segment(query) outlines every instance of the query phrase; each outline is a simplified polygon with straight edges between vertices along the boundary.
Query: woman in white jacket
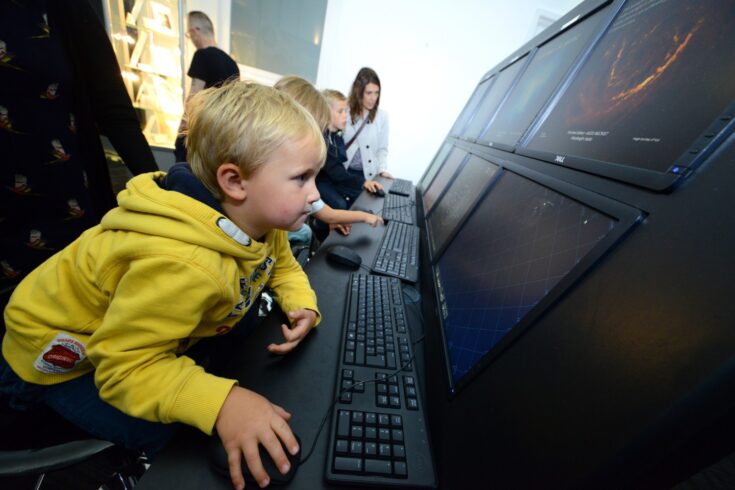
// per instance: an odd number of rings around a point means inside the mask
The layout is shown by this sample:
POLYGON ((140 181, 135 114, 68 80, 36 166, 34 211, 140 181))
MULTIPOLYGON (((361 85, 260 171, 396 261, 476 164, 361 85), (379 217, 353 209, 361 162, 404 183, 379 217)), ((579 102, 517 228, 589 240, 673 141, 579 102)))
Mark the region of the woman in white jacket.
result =
MULTIPOLYGON (((379 78, 375 71, 370 68, 364 67, 358 72, 348 98, 349 115, 344 135, 344 139, 347 150, 347 159, 344 164, 349 173, 361 173, 366 181, 372 181, 379 175, 388 178, 394 178, 387 170, 388 138, 388 117, 385 111, 379 109, 380 93, 381 87, 379 78)), ((376 181, 378 188, 383 188, 376 181)))

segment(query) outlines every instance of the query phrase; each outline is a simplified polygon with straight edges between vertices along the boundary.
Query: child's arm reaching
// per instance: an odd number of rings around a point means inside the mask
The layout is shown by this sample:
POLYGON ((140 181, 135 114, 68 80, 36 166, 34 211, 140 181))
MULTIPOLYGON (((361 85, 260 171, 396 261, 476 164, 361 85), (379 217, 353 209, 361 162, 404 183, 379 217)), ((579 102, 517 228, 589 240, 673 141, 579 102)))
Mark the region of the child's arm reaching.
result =
POLYGON ((258 443, 262 444, 283 474, 288 472, 290 464, 279 441, 281 440, 292 455, 298 452, 298 443, 288 424, 291 415, 281 407, 270 402, 259 394, 238 386, 234 386, 225 400, 216 419, 216 429, 227 455, 232 485, 241 490, 245 485, 241 467, 241 460, 243 456, 251 473, 262 488, 269 483, 269 477, 263 467, 259 454, 258 443))
POLYGON ((325 204, 321 209, 312 215, 328 224, 348 224, 362 222, 366 223, 375 228, 379 224, 384 224, 382 217, 361 211, 337 210, 325 204))

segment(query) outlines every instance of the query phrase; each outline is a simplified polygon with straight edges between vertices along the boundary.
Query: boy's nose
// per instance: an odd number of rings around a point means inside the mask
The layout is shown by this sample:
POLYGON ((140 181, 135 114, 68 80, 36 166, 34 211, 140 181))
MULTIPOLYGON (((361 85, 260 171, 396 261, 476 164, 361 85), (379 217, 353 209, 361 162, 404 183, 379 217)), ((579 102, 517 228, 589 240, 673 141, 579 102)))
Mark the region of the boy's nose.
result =
POLYGON ((309 193, 307 199, 309 203, 312 203, 320 199, 320 194, 317 187, 316 186, 315 181, 312 180, 311 184, 310 185, 309 193))

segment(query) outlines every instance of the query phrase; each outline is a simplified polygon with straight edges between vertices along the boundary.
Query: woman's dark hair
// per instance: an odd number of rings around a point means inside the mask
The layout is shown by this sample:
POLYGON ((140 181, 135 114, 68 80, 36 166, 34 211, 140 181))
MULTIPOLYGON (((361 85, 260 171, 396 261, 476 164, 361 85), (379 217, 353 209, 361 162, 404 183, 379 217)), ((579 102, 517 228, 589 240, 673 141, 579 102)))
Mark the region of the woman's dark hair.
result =
MULTIPOLYGON (((363 96, 366 86, 371 83, 376 85, 381 88, 380 80, 376 72, 372 69, 367 67, 363 67, 359 71, 353 83, 348 99, 348 105, 353 125, 363 112, 362 101, 363 96)), ((369 111, 368 118, 369 122, 373 122, 376 116, 380 100, 380 95, 379 95, 374 108, 369 111)))

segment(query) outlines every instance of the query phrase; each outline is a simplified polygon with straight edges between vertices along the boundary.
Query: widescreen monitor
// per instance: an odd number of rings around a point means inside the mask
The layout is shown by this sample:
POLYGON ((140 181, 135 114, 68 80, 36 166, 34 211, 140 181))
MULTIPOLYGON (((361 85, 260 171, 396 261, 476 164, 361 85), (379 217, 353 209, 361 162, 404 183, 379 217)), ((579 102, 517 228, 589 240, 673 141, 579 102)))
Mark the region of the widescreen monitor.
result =
POLYGON ((424 190, 432 180, 443 163, 453 146, 451 143, 445 142, 440 148, 435 157, 420 180, 418 186, 420 190, 424 190))
POLYGON ((571 26, 560 34, 538 48, 518 82, 509 94, 489 128, 477 139, 480 142, 511 151, 538 114, 574 63, 589 44, 591 37, 600 30, 601 19, 609 17, 610 13, 609 8, 604 8, 571 26))
POLYGON ((504 69, 494 78, 498 78, 483 98, 473 116, 462 133, 462 135, 465 139, 474 140, 482 133, 490 122, 496 110, 500 104, 528 59, 528 55, 525 55, 504 69))
POLYGON ((456 136, 461 135, 463 130, 475 111, 479 102, 490 87, 494 79, 491 77, 481 80, 455 123, 450 132, 451 135, 456 136))
POLYGON ((451 152, 423 194, 424 215, 427 216, 432 210, 433 206, 453 177, 464 161, 467 155, 466 151, 460 148, 455 147, 451 152))
POLYGON ((456 229, 460 227, 475 205, 483 195, 486 189, 498 172, 499 166, 475 155, 470 155, 462 170, 438 201, 427 222, 428 237, 432 261, 439 257, 446 244, 456 229))
POLYGON ((454 394, 464 386, 524 331, 586 270, 638 220, 640 212, 627 206, 567 184, 553 183, 565 193, 539 183, 550 178, 536 176, 535 181, 511 170, 504 164, 503 172, 450 242, 434 267, 435 281, 447 371, 449 375, 450 394, 454 394), (570 195, 583 196, 585 203, 570 195))
POLYGON ((735 0, 633 0, 625 4, 574 79, 545 119, 534 131, 522 153, 556 163, 658 190, 667 189, 705 158, 732 128, 733 102, 735 98, 735 14, 735 0))

